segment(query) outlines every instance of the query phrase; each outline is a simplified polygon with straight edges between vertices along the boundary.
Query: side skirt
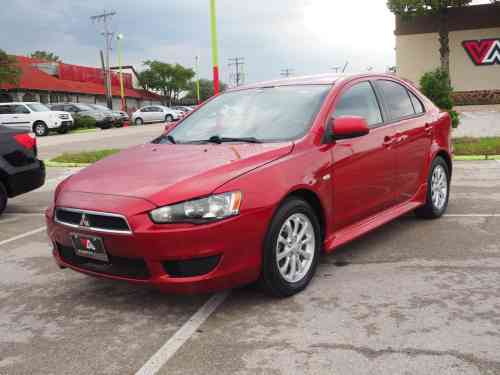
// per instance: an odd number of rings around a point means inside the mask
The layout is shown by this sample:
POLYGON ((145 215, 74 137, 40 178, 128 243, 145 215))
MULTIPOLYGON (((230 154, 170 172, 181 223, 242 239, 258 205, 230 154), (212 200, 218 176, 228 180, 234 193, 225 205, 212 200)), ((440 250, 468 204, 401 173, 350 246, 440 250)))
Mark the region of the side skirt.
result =
POLYGON ((325 253, 330 253, 334 251, 339 247, 375 229, 389 222, 394 220, 403 215, 414 210, 425 203, 425 199, 427 190, 427 184, 425 184, 420 187, 418 191, 412 199, 408 201, 395 206, 342 229, 334 233, 325 239, 324 244, 325 253))

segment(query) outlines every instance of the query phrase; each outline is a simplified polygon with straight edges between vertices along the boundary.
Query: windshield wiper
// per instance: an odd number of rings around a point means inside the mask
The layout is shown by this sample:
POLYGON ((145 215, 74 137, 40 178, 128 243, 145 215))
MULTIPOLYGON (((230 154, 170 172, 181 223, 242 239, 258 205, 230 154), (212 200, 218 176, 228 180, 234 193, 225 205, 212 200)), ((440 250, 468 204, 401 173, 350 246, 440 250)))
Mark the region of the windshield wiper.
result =
POLYGON ((204 142, 220 144, 224 143, 233 142, 255 143, 261 143, 263 142, 254 137, 221 137, 217 135, 215 135, 204 141, 197 141, 200 142, 204 142))

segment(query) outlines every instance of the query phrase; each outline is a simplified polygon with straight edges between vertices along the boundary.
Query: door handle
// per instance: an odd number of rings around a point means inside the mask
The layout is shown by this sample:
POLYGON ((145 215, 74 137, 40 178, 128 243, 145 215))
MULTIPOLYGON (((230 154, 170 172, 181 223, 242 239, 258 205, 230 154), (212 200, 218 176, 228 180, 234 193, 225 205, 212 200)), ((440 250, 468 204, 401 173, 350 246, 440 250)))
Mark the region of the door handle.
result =
POLYGON ((429 134, 432 134, 433 130, 433 128, 431 124, 430 123, 426 123, 424 127, 424 131, 429 134))
POLYGON ((383 142, 383 146, 386 147, 390 147, 394 142, 394 138, 389 136, 385 136, 383 142))

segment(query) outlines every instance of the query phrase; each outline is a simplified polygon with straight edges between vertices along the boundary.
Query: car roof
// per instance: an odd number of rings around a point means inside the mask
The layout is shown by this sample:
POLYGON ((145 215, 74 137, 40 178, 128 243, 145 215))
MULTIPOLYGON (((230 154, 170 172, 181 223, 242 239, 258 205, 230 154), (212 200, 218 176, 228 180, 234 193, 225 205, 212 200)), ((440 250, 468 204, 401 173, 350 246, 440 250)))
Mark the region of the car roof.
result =
POLYGON ((332 85, 340 81, 361 78, 377 77, 378 78, 385 77, 399 79, 399 78, 393 75, 384 73, 374 73, 332 73, 314 75, 291 77, 289 78, 273 80, 261 82, 239 87, 236 89, 256 88, 260 88, 278 86, 303 85, 332 85))
POLYGON ((0 105, 17 105, 30 104, 37 103, 42 104, 39 102, 4 102, 0 103, 0 105))

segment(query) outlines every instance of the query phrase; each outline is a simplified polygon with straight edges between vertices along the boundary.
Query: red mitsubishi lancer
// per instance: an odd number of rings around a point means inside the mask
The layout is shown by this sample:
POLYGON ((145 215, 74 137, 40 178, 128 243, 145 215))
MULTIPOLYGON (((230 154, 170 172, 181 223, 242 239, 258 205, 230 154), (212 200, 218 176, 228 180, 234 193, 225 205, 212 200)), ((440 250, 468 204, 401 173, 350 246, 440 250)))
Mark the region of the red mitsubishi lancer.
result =
POLYGON ((290 296, 304 289, 314 276, 321 251, 328 252, 410 211, 423 218, 439 218, 447 209, 452 166, 449 114, 440 111, 412 85, 391 75, 366 74, 345 76, 331 75, 299 78, 262 83, 232 90, 213 98, 181 121, 171 131, 148 144, 137 146, 98 162, 65 180, 56 189, 53 206, 46 211, 46 219, 55 259, 62 268, 69 268, 89 275, 155 286, 167 292, 186 293, 206 292, 239 286, 257 281, 270 293, 277 296, 290 296))

